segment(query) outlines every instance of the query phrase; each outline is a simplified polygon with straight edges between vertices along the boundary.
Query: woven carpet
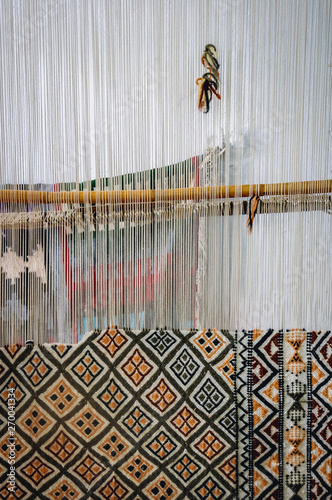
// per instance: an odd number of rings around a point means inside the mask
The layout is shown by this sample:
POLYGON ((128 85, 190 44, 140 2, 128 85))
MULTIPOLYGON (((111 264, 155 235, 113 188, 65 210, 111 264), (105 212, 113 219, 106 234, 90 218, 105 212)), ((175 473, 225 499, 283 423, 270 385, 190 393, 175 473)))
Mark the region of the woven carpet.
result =
POLYGON ((307 332, 303 330, 230 332, 213 330, 193 331, 166 330, 142 331, 108 329, 90 333, 77 345, 12 346, 0 348, 0 470, 1 482, 0 497, 6 499, 34 499, 71 500, 75 499, 146 500, 189 499, 209 500, 230 499, 331 499, 332 467, 332 332, 307 332), (11 471, 15 486, 10 492, 8 481, 10 446, 15 438, 15 459, 11 471), (15 413, 15 429, 11 437, 8 428, 8 405, 15 413), (15 389, 15 411, 11 405, 15 389))

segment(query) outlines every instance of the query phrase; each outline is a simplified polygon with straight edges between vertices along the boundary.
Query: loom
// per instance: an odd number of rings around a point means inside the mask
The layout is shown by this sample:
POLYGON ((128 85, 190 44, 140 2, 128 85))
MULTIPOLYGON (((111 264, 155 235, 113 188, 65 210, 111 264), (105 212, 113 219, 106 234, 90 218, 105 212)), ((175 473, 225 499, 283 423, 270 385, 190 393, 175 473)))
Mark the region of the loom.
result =
MULTIPOLYGON (((30 493, 33 484, 40 498, 56 498, 63 486, 84 498, 174 498, 327 499, 331 486, 331 460, 319 429, 329 425, 332 409, 328 381, 331 374, 332 276, 331 1, 215 0, 114 0, 45 0, 8 2, 0 0, 1 134, 0 161, 0 334, 2 366, 33 395, 24 412, 51 408, 45 421, 61 420, 63 427, 56 446, 44 430, 45 447, 38 448, 38 460, 18 457, 18 488, 30 493), (75 386, 76 396, 87 398, 85 417, 92 409, 104 433, 78 465, 62 473, 54 451, 73 430, 72 450, 89 440, 74 422, 65 418, 48 396, 58 368, 64 387, 75 386), (113 461, 102 446, 103 439, 113 435, 132 453, 113 461), (140 410, 152 427, 136 436, 129 424, 140 410), (223 400, 236 425, 236 439, 228 442, 223 400), (174 427, 190 413, 197 426, 186 435, 174 427), (160 439, 169 439, 170 457, 153 456, 160 439), (266 426, 278 425, 276 442, 264 439, 266 426), (111 386, 123 401, 119 407, 106 406, 105 395, 115 401, 111 386), (45 459, 45 477, 37 480, 37 461, 45 459), (135 456, 147 472, 131 475, 135 456), (44 362, 46 382, 33 361, 38 358, 44 362), (268 448, 265 459, 258 457, 258 443, 268 448), (213 435, 223 450, 209 448, 213 435), (136 410, 125 406, 135 398, 136 410), (215 401, 205 387, 215 390, 215 401), (173 413, 164 418, 174 401, 173 413)), ((36 441, 20 415, 22 442, 36 441)))

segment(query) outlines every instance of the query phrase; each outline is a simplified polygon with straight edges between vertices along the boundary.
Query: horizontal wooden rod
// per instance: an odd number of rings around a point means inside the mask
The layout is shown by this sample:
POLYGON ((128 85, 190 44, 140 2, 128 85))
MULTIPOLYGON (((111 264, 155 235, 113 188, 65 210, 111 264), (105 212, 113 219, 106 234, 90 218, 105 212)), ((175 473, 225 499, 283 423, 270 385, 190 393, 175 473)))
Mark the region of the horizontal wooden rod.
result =
POLYGON ((127 190, 105 191, 69 191, 54 192, 19 190, 0 190, 0 203, 20 203, 25 204, 29 203, 50 204, 62 203, 75 204, 103 204, 107 203, 118 204, 150 203, 183 201, 190 200, 201 201, 199 200, 220 199, 247 198, 256 195, 262 196, 273 195, 294 195, 307 194, 332 193, 332 180, 318 180, 316 181, 309 181, 267 184, 244 185, 234 186, 197 187, 157 190, 127 190))

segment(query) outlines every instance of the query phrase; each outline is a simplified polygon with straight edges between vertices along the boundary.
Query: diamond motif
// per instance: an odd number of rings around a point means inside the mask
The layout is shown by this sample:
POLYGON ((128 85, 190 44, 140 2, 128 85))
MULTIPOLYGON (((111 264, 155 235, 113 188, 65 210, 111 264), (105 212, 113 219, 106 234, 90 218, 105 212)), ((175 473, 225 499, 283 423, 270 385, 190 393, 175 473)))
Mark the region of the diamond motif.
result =
POLYGON ((164 429, 160 430, 146 446, 150 451, 157 459, 162 461, 166 459, 173 452, 174 452, 177 447, 176 443, 175 443, 165 431, 164 429))
POLYGON ((163 356, 178 340, 172 336, 168 331, 161 330, 157 330, 150 334, 146 341, 152 348, 158 352, 160 356, 163 356))
POLYGON ((210 329, 204 330, 193 337, 193 341, 194 343, 209 361, 212 358, 218 353, 219 349, 225 345, 226 341, 222 337, 215 329, 211 330, 210 329))
POLYGON ((199 499, 204 500, 218 500, 222 498, 225 494, 226 492, 220 485, 216 483, 212 476, 209 476, 195 491, 195 493, 197 493, 199 499))
POLYGON ((138 437, 152 424, 152 419, 145 413, 144 413, 142 409, 136 406, 123 421, 124 426, 135 436, 138 437))
POLYGON ((215 385, 211 378, 208 374, 203 380, 200 385, 199 390, 194 394, 193 398, 198 405, 205 410, 208 415, 215 411, 221 406, 225 399, 226 395, 221 392, 221 385, 215 385))
POLYGON ((186 453, 182 456, 171 468, 185 483, 191 480, 196 473, 203 468, 196 462, 186 453))
POLYGON ((120 468, 122 472, 138 485, 145 480, 149 475, 153 471, 157 468, 148 461, 138 452, 132 457, 120 468))
POLYGON ((10 377, 10 379, 4 384, 4 388, 0 394, 0 398, 5 405, 6 407, 9 396, 8 388, 9 389, 13 389, 15 390, 15 394, 16 408, 17 408, 19 404, 23 401, 27 394, 14 378, 15 377, 10 377))
POLYGON ((121 368, 125 374, 131 381, 137 388, 149 373, 150 373, 153 367, 143 356, 137 347, 129 358, 121 367, 121 368))
POLYGON ((0 489, 0 498, 4 500, 18 500, 26 498, 27 492, 21 489, 19 485, 16 483, 15 489, 14 493, 10 492, 9 493, 8 486, 7 484, 3 489, 0 489))
POLYGON ((18 420, 18 424, 23 427, 26 431, 34 440, 39 438, 49 427, 53 423, 41 408, 35 404, 28 408, 28 413, 26 413, 18 420))
POLYGON ((106 485, 102 487, 99 491, 103 498, 107 500, 121 500, 125 498, 129 492, 125 486, 121 483, 115 475, 113 475, 110 480, 106 483, 106 485))
POLYGON ((48 476, 54 473, 55 469, 52 468, 42 460, 39 456, 35 455, 30 462, 25 465, 21 470, 23 474, 37 486, 43 482, 48 476))
POLYGON ((53 385, 49 391, 45 395, 41 395, 41 398, 46 401, 57 414, 61 416, 68 413, 72 407, 76 404, 79 398, 76 393, 72 388, 65 380, 62 375, 53 385))
POLYGON ((199 365, 188 350, 188 349, 184 348, 183 350, 176 359, 174 363, 170 367, 173 372, 177 378, 181 381, 183 385, 187 385, 189 381, 193 380, 193 377, 197 372, 199 365))
POLYGON ((78 499, 81 493, 66 479, 61 478, 52 490, 47 492, 47 495, 53 500, 74 500, 78 499))
POLYGON ((225 433, 234 435, 235 437, 236 427, 236 414, 235 409, 229 410, 228 408, 225 413, 218 422, 221 427, 225 433))
POLYGON ((121 456, 129 450, 130 446, 118 432, 113 428, 109 434, 101 442, 96 448, 99 452, 105 456, 112 462, 118 461, 121 456))
POLYGON ((225 475, 228 480, 235 484, 236 484, 236 457, 234 454, 233 456, 229 458, 224 462, 220 465, 219 470, 225 475))
POLYGON ((232 352, 216 367, 217 371, 226 379, 227 383, 231 386, 233 386, 234 382, 234 367, 233 363, 234 353, 232 352))
POLYGON ((102 348, 106 350, 109 355, 113 358, 115 357, 117 353, 121 350, 128 341, 128 339, 123 333, 116 329, 112 328, 108 328, 97 341, 102 348))
POLYGON ((209 430, 194 445, 197 451, 201 453, 206 459, 210 461, 214 459, 218 455, 226 448, 226 444, 219 439, 213 432, 209 430))
POLYGON ((189 435, 201 422, 193 413, 187 406, 184 406, 171 421, 171 424, 179 431, 185 436, 189 435))
POLYGON ((154 500, 170 500, 174 498, 178 495, 178 491, 176 490, 174 485, 169 482, 165 475, 161 475, 150 485, 145 490, 149 499, 154 500))
POLYGON ((33 385, 35 387, 42 384, 52 370, 51 366, 48 365, 39 355, 37 351, 32 354, 28 360, 21 368, 24 373, 25 378, 27 378, 33 385))
POLYGON ((128 397, 124 392, 120 385, 116 382, 114 378, 111 378, 104 389, 103 389, 96 398, 100 401, 106 406, 111 413, 115 413, 120 407, 128 398, 128 397))
POLYGON ((167 385, 165 380, 162 377, 158 382, 156 386, 148 393, 146 397, 150 402, 159 412, 163 413, 169 409, 176 400, 176 396, 172 389, 167 385))
POLYGON ((87 454, 74 470, 78 475, 82 479, 89 485, 90 485, 106 470, 104 466, 100 464, 91 456, 87 454))
MULTIPOLYGON (((30 447, 26 446, 27 445, 23 442, 22 438, 17 435, 15 437, 15 448, 16 460, 20 459, 30 447)), ((0 452, 3 457, 3 458, 7 464, 10 449, 9 448, 9 444, 10 444, 9 440, 8 435, 5 435, 0 442, 0 452)), ((1 494, 0 497, 1 499, 1 494)))
POLYGON ((84 408, 69 421, 69 425, 71 425, 80 436, 84 439, 91 438, 97 434, 103 429, 107 422, 88 404, 83 407, 84 408))
POLYGON ((75 452, 78 448, 78 445, 67 435, 61 430, 57 435, 45 448, 47 450, 51 453, 62 463, 64 463, 73 456, 75 452))
POLYGON ((88 387, 92 384, 101 373, 104 369, 102 366, 93 355, 91 350, 87 350, 75 365, 71 369, 76 376, 88 387))

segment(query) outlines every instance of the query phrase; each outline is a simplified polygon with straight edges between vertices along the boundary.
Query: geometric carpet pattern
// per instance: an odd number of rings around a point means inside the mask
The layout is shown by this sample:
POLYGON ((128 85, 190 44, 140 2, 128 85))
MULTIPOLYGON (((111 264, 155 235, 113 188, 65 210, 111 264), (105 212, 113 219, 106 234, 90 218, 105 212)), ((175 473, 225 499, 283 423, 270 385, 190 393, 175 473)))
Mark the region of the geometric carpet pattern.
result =
POLYGON ((0 497, 9 500, 19 499, 58 500, 80 499, 141 500, 191 499, 208 500, 255 499, 301 499, 326 500, 331 498, 332 398, 332 332, 307 332, 303 330, 230 332, 214 330, 121 330, 113 328, 90 333, 77 345, 48 344, 41 346, 7 346, 0 349, 0 497), (15 441, 15 489, 10 492, 8 483, 10 443, 15 441), (8 424, 8 403, 15 393, 15 426, 11 442, 8 424))

